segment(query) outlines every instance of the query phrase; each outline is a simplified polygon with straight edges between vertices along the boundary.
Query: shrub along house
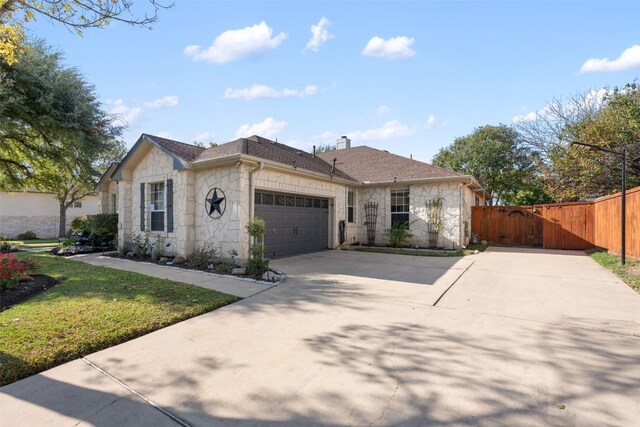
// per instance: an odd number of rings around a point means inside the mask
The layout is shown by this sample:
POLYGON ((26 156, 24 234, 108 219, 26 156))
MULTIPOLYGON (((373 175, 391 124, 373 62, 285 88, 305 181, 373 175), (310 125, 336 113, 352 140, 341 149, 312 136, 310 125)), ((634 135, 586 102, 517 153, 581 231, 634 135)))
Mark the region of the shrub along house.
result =
POLYGON ((484 203, 484 192, 475 178, 365 146, 350 148, 350 139, 343 137, 338 140, 338 150, 315 155, 257 136, 243 138, 212 148, 200 147, 150 135, 143 134, 121 162, 101 181, 103 205, 117 210, 119 217, 119 245, 127 244, 136 236, 148 231, 171 245, 168 252, 186 257, 196 248, 211 244, 223 257, 236 250, 240 258, 246 258, 250 242, 245 227, 252 217, 259 216, 266 221, 265 255, 269 257, 287 256, 367 241, 383 244, 387 242, 385 231, 397 223, 409 223, 413 236, 409 243, 418 246, 429 246, 429 223, 434 223, 433 212, 439 212, 438 224, 440 228, 437 246, 456 248, 468 244, 471 206, 484 203))

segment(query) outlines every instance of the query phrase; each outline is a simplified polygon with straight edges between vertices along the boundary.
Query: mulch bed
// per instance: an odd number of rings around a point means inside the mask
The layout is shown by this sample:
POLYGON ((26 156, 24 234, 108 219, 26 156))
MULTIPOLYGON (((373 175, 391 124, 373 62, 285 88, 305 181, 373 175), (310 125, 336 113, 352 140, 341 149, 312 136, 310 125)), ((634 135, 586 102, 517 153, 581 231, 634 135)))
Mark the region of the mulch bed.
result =
POLYGON ((40 274, 36 274, 31 276, 34 280, 33 281, 23 282, 19 283, 8 289, 0 291, 0 311, 2 311, 28 299, 60 283, 61 281, 50 276, 40 274))

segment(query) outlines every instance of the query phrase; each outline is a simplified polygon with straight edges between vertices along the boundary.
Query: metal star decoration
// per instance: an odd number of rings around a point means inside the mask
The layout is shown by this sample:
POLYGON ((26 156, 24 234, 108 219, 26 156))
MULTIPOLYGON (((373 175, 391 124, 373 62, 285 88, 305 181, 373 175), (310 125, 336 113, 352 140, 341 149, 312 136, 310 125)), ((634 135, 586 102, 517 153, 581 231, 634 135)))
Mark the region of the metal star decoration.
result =
POLYGON ((218 218, 222 216, 224 212, 226 204, 225 201, 224 192, 217 188, 213 188, 209 193, 206 199, 206 203, 208 203, 208 207, 207 211, 208 215, 214 218, 218 218), (220 197, 218 194, 218 189, 222 194, 220 197), (217 212, 217 215, 214 213, 217 212))

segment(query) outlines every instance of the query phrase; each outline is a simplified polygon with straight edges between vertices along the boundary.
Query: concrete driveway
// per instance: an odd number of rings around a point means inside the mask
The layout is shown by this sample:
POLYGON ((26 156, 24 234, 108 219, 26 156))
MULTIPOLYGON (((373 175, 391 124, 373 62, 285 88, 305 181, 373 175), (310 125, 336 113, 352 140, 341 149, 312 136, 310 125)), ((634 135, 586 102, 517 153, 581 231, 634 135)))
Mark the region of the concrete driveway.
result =
POLYGON ((496 249, 466 258, 428 258, 334 251, 274 261, 272 266, 290 273, 286 283, 230 306, 97 353, 0 389, 0 424, 5 425, 223 425, 255 426, 344 425, 467 425, 636 426, 640 412, 640 296, 580 252, 496 249))

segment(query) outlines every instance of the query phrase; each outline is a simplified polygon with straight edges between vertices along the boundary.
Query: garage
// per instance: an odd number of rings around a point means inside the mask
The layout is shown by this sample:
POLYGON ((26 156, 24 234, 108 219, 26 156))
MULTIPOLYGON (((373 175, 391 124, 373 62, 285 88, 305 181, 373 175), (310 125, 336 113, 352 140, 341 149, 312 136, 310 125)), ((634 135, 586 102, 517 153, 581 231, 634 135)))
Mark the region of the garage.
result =
POLYGON ((255 215, 265 220, 266 226, 264 240, 266 257, 276 258, 312 252, 327 249, 329 245, 329 199, 304 195, 257 191, 255 195, 255 215))

